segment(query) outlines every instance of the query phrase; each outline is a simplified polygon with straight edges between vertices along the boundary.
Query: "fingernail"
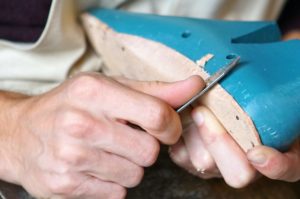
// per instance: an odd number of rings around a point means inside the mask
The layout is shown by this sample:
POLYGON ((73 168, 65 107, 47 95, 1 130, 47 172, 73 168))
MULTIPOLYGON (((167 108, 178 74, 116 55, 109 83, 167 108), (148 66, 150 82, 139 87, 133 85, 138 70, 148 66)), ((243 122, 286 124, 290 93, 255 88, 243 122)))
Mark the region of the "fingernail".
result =
POLYGON ((256 165, 262 165, 266 162, 267 158, 265 154, 261 152, 251 151, 249 152, 248 152, 247 156, 249 161, 252 163, 256 165))
POLYGON ((203 124, 204 120, 203 114, 198 110, 195 110, 192 115, 192 117, 196 124, 199 126, 203 124))

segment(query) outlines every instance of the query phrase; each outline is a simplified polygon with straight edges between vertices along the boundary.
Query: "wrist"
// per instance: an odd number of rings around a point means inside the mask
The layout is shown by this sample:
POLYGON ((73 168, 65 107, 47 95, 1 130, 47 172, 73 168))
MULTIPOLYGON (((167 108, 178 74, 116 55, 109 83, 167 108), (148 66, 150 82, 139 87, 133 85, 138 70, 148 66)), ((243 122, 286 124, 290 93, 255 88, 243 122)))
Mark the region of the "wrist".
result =
POLYGON ((18 135, 18 130, 19 126, 18 125, 20 116, 22 112, 22 107, 21 102, 28 97, 24 95, 16 93, 6 92, 0 91, 0 124, 1 128, 0 133, 0 179, 9 182, 14 183, 18 183, 17 179, 18 171, 17 167, 19 166, 18 155, 19 150, 20 146, 17 140, 20 139, 20 135, 18 135))

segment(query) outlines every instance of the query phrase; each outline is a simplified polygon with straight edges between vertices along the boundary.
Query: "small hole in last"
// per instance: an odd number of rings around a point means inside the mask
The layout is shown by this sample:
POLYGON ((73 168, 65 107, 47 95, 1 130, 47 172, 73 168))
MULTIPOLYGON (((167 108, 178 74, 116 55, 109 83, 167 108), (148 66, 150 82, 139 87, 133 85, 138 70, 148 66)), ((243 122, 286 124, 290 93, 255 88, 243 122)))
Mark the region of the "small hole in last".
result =
POLYGON ((233 59, 234 59, 238 56, 234 54, 230 54, 226 56, 226 59, 230 60, 233 59))
POLYGON ((187 30, 185 31, 181 34, 182 39, 183 38, 189 38, 191 36, 191 32, 187 30))

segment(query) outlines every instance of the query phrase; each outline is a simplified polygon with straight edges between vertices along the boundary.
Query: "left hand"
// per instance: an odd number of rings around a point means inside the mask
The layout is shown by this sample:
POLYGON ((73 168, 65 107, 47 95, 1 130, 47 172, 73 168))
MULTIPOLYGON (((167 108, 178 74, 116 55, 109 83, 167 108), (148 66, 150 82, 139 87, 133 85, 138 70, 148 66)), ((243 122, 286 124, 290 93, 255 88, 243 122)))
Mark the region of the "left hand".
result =
POLYGON ((264 175, 272 179, 278 179, 288 181, 297 181, 300 177, 300 143, 296 144, 290 151, 284 154, 268 147, 262 146, 255 147, 246 154, 226 131, 222 125, 217 120, 213 114, 206 107, 198 107, 192 111, 192 116, 194 121, 186 128, 184 130, 182 138, 179 142, 170 148, 170 156, 178 165, 186 169, 191 173, 201 178, 223 177, 227 184, 236 188, 240 188, 245 186, 254 180, 255 180, 259 172, 264 175))

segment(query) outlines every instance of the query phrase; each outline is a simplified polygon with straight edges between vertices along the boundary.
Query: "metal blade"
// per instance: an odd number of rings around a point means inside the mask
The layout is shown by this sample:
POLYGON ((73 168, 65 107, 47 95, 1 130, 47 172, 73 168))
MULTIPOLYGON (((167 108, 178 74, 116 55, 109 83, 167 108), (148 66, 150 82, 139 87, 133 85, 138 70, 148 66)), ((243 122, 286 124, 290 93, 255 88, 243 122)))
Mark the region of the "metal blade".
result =
POLYGON ((203 95, 215 85, 233 69, 238 63, 240 59, 240 56, 237 56, 232 62, 225 66, 219 69, 216 73, 209 77, 206 81, 206 87, 184 104, 175 111, 178 113, 182 111, 203 95))

